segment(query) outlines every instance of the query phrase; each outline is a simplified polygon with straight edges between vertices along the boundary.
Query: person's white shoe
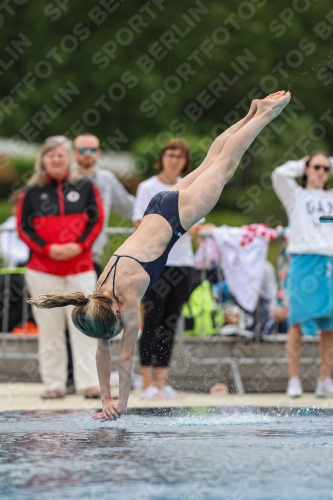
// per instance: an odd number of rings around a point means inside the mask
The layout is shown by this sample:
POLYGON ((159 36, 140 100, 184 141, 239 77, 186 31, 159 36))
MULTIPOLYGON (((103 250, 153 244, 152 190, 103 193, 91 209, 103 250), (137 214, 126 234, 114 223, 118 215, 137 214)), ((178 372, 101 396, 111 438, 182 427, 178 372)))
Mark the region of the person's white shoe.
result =
POLYGON ((164 387, 160 392, 163 398, 168 399, 180 399, 184 397, 183 395, 179 393, 169 385, 168 385, 164 387))
POLYGON ((327 397, 333 397, 333 381, 331 377, 327 377, 323 380, 318 380, 317 387, 315 392, 315 396, 324 398, 327 397))
POLYGON ((160 394, 160 390, 155 386, 150 386, 147 388, 138 395, 138 398, 141 399, 153 399, 157 397, 161 397, 160 394))
POLYGON ((302 396, 303 393, 300 379, 296 376, 289 378, 287 390, 287 393, 286 391, 287 396, 294 398, 302 396))

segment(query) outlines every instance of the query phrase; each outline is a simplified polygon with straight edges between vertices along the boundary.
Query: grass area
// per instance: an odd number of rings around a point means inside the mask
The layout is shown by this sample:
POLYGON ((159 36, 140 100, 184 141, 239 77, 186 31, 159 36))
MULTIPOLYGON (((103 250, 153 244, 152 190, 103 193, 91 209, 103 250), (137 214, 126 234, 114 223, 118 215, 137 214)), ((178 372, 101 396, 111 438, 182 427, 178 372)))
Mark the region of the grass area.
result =
POLYGON ((215 209, 206 216, 206 222, 215 224, 216 226, 220 226, 224 224, 231 226, 239 226, 252 223, 251 218, 239 212, 232 211, 227 209, 215 209))
POLYGON ((11 206, 7 200, 0 199, 0 224, 2 224, 8 218, 12 215, 12 211, 11 206))

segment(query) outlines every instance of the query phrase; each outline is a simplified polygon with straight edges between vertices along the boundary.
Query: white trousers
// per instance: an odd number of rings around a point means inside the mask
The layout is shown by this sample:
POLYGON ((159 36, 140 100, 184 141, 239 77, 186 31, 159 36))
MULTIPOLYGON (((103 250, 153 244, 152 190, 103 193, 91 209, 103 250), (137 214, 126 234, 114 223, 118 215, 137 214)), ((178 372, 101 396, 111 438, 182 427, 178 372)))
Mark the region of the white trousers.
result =
MULTIPOLYGON (((74 378, 76 390, 83 391, 88 388, 99 386, 95 357, 97 345, 97 340, 88 337, 75 328, 71 318, 72 306, 67 306, 62 308, 44 309, 33 308, 33 313, 40 331, 39 338, 39 359, 41 378, 48 391, 55 390, 66 391, 67 373, 67 364, 68 360, 65 335, 66 321, 68 326, 73 357, 74 378)), ((94 291, 96 283, 96 272, 92 271, 63 277, 27 269, 26 280, 30 296, 35 298, 42 294, 62 292, 72 292, 79 291, 87 295, 94 291)))

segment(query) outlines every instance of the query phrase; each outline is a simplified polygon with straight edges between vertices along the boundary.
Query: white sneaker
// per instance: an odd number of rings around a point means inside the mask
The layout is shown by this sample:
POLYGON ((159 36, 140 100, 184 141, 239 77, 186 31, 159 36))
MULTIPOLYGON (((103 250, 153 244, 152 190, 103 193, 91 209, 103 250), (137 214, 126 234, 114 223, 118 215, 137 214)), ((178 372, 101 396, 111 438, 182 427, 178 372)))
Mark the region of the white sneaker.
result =
POLYGON ((317 387, 315 392, 315 396, 324 398, 327 397, 333 397, 333 381, 331 377, 328 377, 323 380, 318 380, 317 387))
POLYGON ((184 397, 183 395, 179 393, 169 385, 167 385, 160 391, 163 398, 168 399, 180 399, 184 397))
POLYGON ((157 397, 160 393, 160 390, 155 386, 149 386, 149 387, 139 394, 138 397, 140 399, 153 399, 157 397))
POLYGON ((133 374, 132 377, 132 388, 136 390, 142 390, 143 384, 143 378, 142 376, 137 374, 133 374))
POLYGON ((294 376, 289 379, 286 394, 290 397, 294 398, 302 396, 303 393, 302 389, 301 382, 298 376, 294 376))

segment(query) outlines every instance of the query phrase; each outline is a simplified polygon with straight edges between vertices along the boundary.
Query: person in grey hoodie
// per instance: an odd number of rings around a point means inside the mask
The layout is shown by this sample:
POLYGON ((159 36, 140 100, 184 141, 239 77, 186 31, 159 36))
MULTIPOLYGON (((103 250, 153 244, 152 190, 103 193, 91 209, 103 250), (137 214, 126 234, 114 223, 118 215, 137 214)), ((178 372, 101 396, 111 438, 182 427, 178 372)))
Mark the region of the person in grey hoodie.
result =
POLYGON ((104 228, 92 247, 94 263, 98 277, 101 273, 100 264, 100 260, 106 240, 106 235, 104 230, 107 225, 111 209, 131 222, 135 198, 127 191, 123 185, 111 171, 98 168, 97 163, 101 153, 99 138, 89 133, 78 135, 74 141, 74 156, 77 163, 77 169, 84 177, 88 177, 93 183, 97 185, 103 201, 105 213, 104 228))

